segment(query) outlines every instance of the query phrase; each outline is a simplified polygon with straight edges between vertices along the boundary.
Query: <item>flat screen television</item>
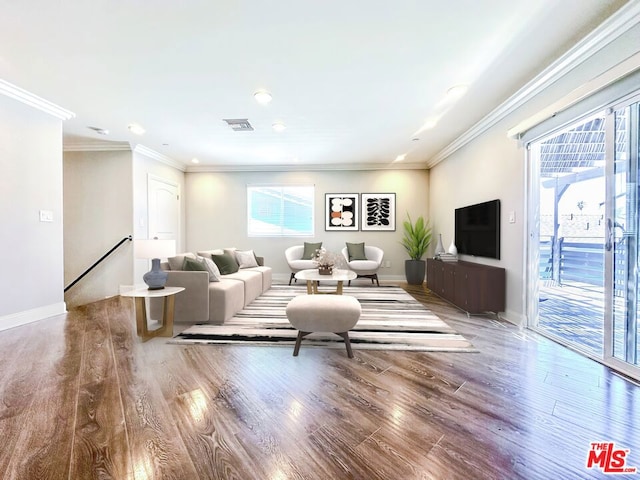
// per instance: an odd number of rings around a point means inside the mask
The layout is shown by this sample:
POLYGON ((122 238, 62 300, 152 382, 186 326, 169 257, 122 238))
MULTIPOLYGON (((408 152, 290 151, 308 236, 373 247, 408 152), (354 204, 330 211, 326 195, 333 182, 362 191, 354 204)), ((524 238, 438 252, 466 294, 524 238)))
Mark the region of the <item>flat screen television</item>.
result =
POLYGON ((500 199, 490 201, 455 209, 455 244, 459 254, 463 254, 491 258, 500 259, 500 199))

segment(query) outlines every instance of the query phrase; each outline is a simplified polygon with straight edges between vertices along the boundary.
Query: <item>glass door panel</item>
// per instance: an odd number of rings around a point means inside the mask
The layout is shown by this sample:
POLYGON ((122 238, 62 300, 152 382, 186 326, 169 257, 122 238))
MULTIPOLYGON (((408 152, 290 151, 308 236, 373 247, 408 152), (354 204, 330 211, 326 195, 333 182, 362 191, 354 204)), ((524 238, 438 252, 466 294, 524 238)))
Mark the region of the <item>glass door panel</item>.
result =
POLYGON ((613 170, 613 177, 609 184, 611 207, 611 220, 607 221, 608 237, 607 249, 612 258, 611 295, 611 317, 612 321, 610 337, 611 341, 604 352, 608 355, 632 368, 640 366, 640 335, 638 317, 638 274, 639 270, 638 241, 638 174, 639 163, 638 159, 639 113, 639 103, 634 103, 613 111, 615 134, 615 142, 613 170))
POLYGON ((579 122, 532 145, 532 154, 537 157, 539 186, 539 269, 538 328, 541 332, 589 355, 600 359, 604 357, 605 277, 605 204, 606 186, 605 177, 606 147, 605 112, 579 122))

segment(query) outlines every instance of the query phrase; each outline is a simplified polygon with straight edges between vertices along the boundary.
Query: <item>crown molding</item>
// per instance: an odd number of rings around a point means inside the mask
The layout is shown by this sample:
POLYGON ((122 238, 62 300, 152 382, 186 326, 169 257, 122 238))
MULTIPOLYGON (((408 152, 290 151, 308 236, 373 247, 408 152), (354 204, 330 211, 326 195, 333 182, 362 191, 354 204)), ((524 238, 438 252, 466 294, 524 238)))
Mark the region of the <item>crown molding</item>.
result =
POLYGON ((312 171, 363 171, 386 170, 426 170, 425 163, 401 163, 397 162, 388 164, 373 163, 365 164, 353 164, 349 165, 341 164, 280 165, 191 165, 186 167, 186 173, 211 173, 234 172, 289 172, 312 171))
POLYGON ((450 144, 427 161, 427 168, 433 167, 473 140, 510 114, 515 111, 605 46, 618 38, 640 22, 640 2, 629 2, 610 17, 529 82, 508 99, 450 144))
POLYGON ((508 130, 507 137, 514 139, 520 139, 525 132, 530 129, 596 93, 601 90, 635 72, 640 70, 640 51, 613 67, 609 70, 577 88, 562 98, 508 130))
POLYGON ((72 143, 63 144, 63 151, 67 152, 88 151, 132 151, 131 145, 127 142, 105 142, 72 143))
POLYGON ((174 168, 183 172, 187 171, 185 165, 169 157, 147 147, 141 144, 136 144, 132 150, 134 152, 155 160, 174 168))
POLYGON ((56 117, 62 120, 67 120, 76 116, 74 113, 29 92, 1 79, 0 80, 0 93, 46 113, 56 117))

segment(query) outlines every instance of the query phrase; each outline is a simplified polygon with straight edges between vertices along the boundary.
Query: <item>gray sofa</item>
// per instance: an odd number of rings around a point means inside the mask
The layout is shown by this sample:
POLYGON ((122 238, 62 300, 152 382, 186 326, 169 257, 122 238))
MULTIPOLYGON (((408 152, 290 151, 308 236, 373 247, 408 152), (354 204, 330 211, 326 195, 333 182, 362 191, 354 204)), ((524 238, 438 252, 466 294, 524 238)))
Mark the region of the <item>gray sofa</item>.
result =
MULTIPOLYGON (((210 281, 210 275, 208 271, 187 271, 181 269, 185 256, 196 260, 196 255, 192 253, 184 253, 171 258, 166 262, 161 262, 161 268, 168 273, 166 286, 180 286, 186 289, 175 297, 175 322, 222 324, 270 288, 272 284, 272 269, 264 265, 264 258, 256 257, 258 266, 241 268, 237 272, 219 275, 219 281, 210 281)), ((237 249, 218 249, 196 252, 199 257, 211 258, 212 255, 220 255, 224 253, 231 253, 237 249)), ((151 306, 152 318, 158 318, 162 307, 161 302, 154 302, 151 306)))

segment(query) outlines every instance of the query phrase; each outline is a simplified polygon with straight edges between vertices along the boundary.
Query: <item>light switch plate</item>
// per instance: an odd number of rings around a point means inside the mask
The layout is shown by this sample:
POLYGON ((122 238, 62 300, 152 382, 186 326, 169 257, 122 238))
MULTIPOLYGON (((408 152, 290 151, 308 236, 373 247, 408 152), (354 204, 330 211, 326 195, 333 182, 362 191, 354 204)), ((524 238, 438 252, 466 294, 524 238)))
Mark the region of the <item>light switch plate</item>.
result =
POLYGON ((41 222, 53 222, 53 212, 48 210, 40 210, 39 213, 41 222))

